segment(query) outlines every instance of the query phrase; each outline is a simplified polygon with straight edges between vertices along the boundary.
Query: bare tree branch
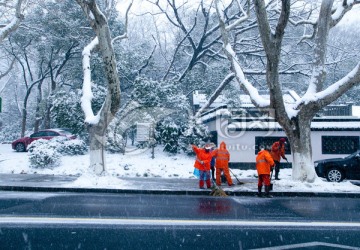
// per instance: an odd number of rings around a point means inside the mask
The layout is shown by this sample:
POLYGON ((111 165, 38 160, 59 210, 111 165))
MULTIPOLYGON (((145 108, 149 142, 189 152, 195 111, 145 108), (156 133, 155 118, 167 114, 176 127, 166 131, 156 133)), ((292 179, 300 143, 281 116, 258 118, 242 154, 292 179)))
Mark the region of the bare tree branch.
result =
POLYGON ((125 20, 125 28, 124 33, 120 36, 115 37, 112 41, 112 43, 115 43, 117 40, 121 40, 127 38, 128 33, 127 29, 128 31, 128 15, 130 10, 133 3, 133 0, 132 0, 128 7, 126 11, 125 20))

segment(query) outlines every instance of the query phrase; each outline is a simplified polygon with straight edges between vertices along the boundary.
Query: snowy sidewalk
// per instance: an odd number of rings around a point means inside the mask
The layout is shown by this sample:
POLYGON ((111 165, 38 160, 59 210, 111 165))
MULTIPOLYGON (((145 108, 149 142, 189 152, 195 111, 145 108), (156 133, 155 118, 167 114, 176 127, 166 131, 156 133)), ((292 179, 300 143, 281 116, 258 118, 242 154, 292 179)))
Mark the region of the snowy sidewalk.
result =
MULTIPOLYGON (((96 192, 119 193, 165 194, 170 195, 209 195, 211 190, 209 189, 202 190, 198 188, 198 182, 196 179, 174 178, 149 178, 141 177, 117 178, 116 184, 111 186, 107 186, 101 183, 101 176, 95 185, 78 185, 81 178, 75 176, 55 175, 27 174, 0 174, 0 190, 5 191, 26 191, 49 192, 96 192)), ((280 182, 274 184, 273 196, 312 196, 355 197, 360 198, 360 187, 350 191, 324 191, 320 192, 314 189, 315 191, 290 189, 287 190, 282 187, 280 182)), ((254 178, 250 179, 239 179, 245 184, 239 185, 236 179, 234 182, 235 186, 229 187, 225 184, 220 187, 230 196, 255 196, 257 189, 257 179, 254 178)), ((83 179, 80 182, 83 183, 83 179)))

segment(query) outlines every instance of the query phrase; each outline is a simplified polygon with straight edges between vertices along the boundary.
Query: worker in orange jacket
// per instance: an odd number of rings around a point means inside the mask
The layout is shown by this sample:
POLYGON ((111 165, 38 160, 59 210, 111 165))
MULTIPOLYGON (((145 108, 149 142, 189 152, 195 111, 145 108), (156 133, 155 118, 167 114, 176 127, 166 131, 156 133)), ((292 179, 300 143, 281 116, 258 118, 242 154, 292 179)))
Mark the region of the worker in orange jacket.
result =
POLYGON ((280 168, 280 162, 281 158, 282 158, 287 161, 287 159, 285 156, 285 149, 286 139, 284 138, 280 138, 280 140, 273 143, 272 147, 271 148, 271 155, 275 163, 275 180, 281 180, 277 177, 279 176, 280 168))
POLYGON ((266 150, 265 151, 265 147, 261 145, 259 148, 260 150, 256 158, 256 167, 258 175, 258 196, 261 197, 262 187, 264 183, 265 189, 265 196, 267 197, 271 197, 270 193, 269 195, 270 189, 270 173, 274 165, 274 161, 270 153, 266 150))
POLYGON ((216 184, 221 187, 221 173, 223 172, 229 186, 233 186, 234 185, 231 178, 229 171, 229 167, 228 164, 230 159, 230 155, 227 149, 226 150, 226 146, 225 142, 221 142, 220 144, 220 148, 215 150, 214 153, 215 153, 214 157, 216 157, 216 161, 215 165, 216 169, 216 184))
POLYGON ((211 188, 210 171, 210 164, 211 160, 214 155, 214 151, 210 153, 210 151, 212 147, 210 144, 206 144, 203 148, 198 148, 197 146, 193 145, 192 144, 192 148, 196 155, 196 159, 194 165, 194 167, 198 169, 200 171, 199 182, 199 187, 200 189, 204 189, 204 185, 205 181, 206 183, 207 188, 211 188))

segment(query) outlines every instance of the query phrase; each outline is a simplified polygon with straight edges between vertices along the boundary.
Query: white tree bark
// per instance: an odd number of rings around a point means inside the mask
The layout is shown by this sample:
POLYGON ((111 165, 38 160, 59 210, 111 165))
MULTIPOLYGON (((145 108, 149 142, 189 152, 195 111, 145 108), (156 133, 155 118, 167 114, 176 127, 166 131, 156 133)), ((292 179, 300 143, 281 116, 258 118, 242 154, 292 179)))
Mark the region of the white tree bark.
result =
POLYGON ((226 21, 221 7, 220 0, 215 0, 224 46, 224 50, 231 64, 231 69, 243 89, 249 94, 254 105, 259 107, 263 107, 267 105, 275 110, 274 116, 285 132, 290 142, 293 158, 293 171, 292 176, 294 180, 312 183, 317 177, 313 166, 311 144, 311 121, 316 113, 324 107, 338 98, 353 86, 360 83, 360 61, 351 72, 342 79, 323 90, 323 84, 326 78, 325 69, 325 65, 326 47, 330 29, 338 23, 347 11, 351 10, 352 6, 357 3, 353 1, 343 1, 336 9, 333 5, 334 0, 323 0, 318 19, 315 26, 315 47, 314 51, 315 57, 312 76, 308 85, 308 89, 306 93, 298 102, 295 106, 291 107, 283 102, 283 97, 282 86, 279 80, 279 67, 281 47, 286 25, 289 21, 290 9, 290 0, 282 0, 281 9, 276 27, 273 31, 270 26, 265 4, 263 0, 254 0, 254 4, 260 35, 267 59, 266 79, 270 94, 270 104, 263 101, 258 94, 256 89, 245 77, 236 55, 233 50, 228 38, 228 34, 229 28, 225 26, 226 21))

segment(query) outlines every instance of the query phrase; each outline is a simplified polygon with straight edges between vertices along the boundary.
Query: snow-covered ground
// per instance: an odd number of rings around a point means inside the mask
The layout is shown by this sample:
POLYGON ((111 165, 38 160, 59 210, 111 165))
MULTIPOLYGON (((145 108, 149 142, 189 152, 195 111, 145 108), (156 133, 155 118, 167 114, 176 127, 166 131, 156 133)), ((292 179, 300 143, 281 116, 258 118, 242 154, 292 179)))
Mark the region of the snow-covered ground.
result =
MULTIPOLYGON (((131 185, 131 183, 125 183, 117 177, 147 177, 170 178, 192 178, 196 182, 193 172, 194 157, 191 157, 184 154, 173 155, 162 152, 161 148, 155 148, 154 160, 152 156, 151 150, 130 150, 125 155, 121 154, 106 154, 107 174, 103 176, 99 177, 93 174, 89 169, 89 155, 75 156, 62 156, 60 166, 52 169, 42 169, 30 167, 27 153, 19 153, 12 150, 10 144, 0 144, 0 174, 41 174, 64 175, 71 175, 80 177, 70 185, 77 187, 121 188, 125 185, 131 185)), ((360 192, 360 187, 352 184, 346 180, 340 183, 330 183, 325 180, 319 178, 316 182, 311 184, 298 182, 293 181, 291 177, 291 169, 282 169, 280 172, 281 181, 276 181, 276 191, 295 192, 331 192, 335 193, 340 192, 360 192)), ((256 170, 246 170, 232 169, 232 171, 240 181, 243 179, 257 179, 256 170)), ((242 188, 241 184, 230 188, 236 190, 242 188)), ((236 180, 233 175, 233 179, 236 184, 236 180)))

